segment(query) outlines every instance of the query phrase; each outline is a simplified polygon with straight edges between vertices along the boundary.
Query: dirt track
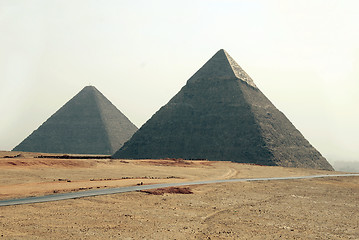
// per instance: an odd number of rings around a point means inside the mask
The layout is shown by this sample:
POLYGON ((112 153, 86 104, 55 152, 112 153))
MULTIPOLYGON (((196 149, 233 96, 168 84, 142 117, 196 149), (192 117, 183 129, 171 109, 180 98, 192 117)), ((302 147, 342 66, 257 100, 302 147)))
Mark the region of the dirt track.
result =
MULTIPOLYGON (((232 183, 196 186, 186 189, 194 194, 172 194, 165 191, 162 196, 139 192, 101 196, 47 203, 2 207, 0 213, 0 240, 2 235, 4 239, 160 239, 359 239, 359 214, 357 210, 359 206, 359 177, 354 177, 338 178, 265 182, 232 183)), ((0 190, 15 188, 22 184, 28 184, 21 190, 30 189, 34 186, 43 184, 56 187, 29 193, 39 195, 58 189, 59 185, 76 184, 86 187, 106 181, 106 185, 113 181, 115 185, 122 181, 127 184, 135 184, 139 181, 182 181, 202 179, 285 176, 323 174, 323 171, 274 167, 267 167, 221 162, 153 161, 108 161, 82 160, 82 164, 71 162, 67 165, 60 161, 48 165, 30 158, 25 161, 35 160, 31 166, 7 164, 4 162, 25 159, 0 159, 0 190), (155 177, 160 179, 121 179, 125 177, 146 177, 155 177), (53 180, 58 178, 71 180, 71 182, 53 180), (106 178, 121 178, 120 180, 99 180, 106 178), (99 181, 89 181, 95 178, 99 181)), ((17 192, 17 197, 30 194, 17 192)), ((4 197, 15 196, 9 193, 4 197)))

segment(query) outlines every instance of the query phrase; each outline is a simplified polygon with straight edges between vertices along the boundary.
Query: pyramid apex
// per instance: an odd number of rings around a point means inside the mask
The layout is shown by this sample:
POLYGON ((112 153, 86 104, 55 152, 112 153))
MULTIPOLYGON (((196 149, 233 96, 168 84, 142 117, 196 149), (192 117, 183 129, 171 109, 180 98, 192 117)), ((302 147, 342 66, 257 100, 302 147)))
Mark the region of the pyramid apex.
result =
POLYGON ((85 86, 80 92, 92 93, 99 92, 101 93, 96 87, 92 85, 87 85, 89 86, 85 86))
POLYGON ((96 89, 96 87, 92 85, 88 85, 83 88, 84 89, 96 89))
POLYGON ((204 66, 195 73, 188 81, 193 82, 203 79, 235 79, 235 78, 247 84, 252 87, 258 89, 251 78, 236 62, 228 53, 225 49, 219 49, 213 57, 207 61, 204 66))
POLYGON ((213 56, 212 58, 216 56, 224 56, 224 54, 228 54, 226 50, 224 49, 219 49, 213 56))

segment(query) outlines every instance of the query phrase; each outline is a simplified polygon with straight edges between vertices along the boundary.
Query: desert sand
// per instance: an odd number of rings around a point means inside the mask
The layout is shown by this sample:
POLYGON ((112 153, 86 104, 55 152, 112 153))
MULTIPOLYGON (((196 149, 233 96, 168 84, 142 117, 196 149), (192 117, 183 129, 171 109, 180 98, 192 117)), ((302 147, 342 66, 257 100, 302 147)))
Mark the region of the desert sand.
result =
MULTIPOLYGON (((337 177, 322 179, 225 183, 184 187, 181 192, 190 194, 171 193, 171 191, 135 192, 35 204, 0 207, 0 239, 359 239, 359 214, 357 210, 359 206, 359 177, 337 177)), ((63 159, 35 158, 36 154, 24 154, 16 158, 3 158, 17 153, 3 152, 0 155, 0 198, 4 199, 28 196, 34 196, 87 189, 135 185, 141 182, 144 184, 214 179, 296 176, 320 174, 332 174, 336 172, 305 169, 261 166, 224 162, 190 161, 169 159, 165 160, 122 160, 100 159, 63 159)))

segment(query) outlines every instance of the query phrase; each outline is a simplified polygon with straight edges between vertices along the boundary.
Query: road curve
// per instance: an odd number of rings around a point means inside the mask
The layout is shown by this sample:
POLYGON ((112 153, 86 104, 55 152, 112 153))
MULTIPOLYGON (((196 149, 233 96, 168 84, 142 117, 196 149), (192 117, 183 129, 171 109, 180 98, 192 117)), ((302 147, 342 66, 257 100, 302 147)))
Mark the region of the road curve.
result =
POLYGON ((217 180, 197 181, 193 182, 171 183, 162 184, 146 185, 141 185, 125 187, 102 189, 92 190, 76 192, 72 192, 60 194, 55 194, 36 197, 30 197, 14 199, 4 200, 0 200, 0 206, 6 206, 28 204, 34 203, 38 203, 71 199, 94 196, 120 193, 151 189, 169 187, 184 186, 206 184, 234 182, 259 181, 286 180, 307 179, 315 178, 334 177, 338 177, 359 176, 359 174, 336 174, 334 175, 313 175, 309 176, 287 177, 263 178, 252 178, 230 179, 217 180))

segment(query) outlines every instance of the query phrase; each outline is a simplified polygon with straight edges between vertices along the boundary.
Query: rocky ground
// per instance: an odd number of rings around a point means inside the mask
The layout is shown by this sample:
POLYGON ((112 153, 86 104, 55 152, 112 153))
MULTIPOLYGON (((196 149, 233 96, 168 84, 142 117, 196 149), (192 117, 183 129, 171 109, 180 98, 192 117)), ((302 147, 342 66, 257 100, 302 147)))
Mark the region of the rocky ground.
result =
MULTIPOLYGON (((14 206, 0 207, 0 239, 359 239, 359 177, 340 177, 320 179, 275 181, 226 183, 185 187, 178 189, 163 189, 145 192, 136 192, 44 203, 14 206)), ((301 169, 257 166, 224 162, 198 162, 171 160, 126 161, 94 160, 68 160, 68 166, 65 160, 44 159, 39 160, 28 156, 21 159, 0 158, 0 191, 3 199, 14 196, 41 195, 53 190, 72 191, 64 185, 82 182, 82 187, 90 187, 93 182, 106 181, 106 184, 123 181, 122 185, 132 185, 140 181, 183 181, 203 179, 311 175, 316 174, 324 174, 329 172, 301 169), (25 190, 42 183, 47 185, 46 191, 37 190, 33 192, 25 190), (11 193, 10 188, 21 188, 22 184, 27 184, 23 193, 11 193), (70 181, 58 181, 59 177, 70 181), (143 179, 145 175, 153 178, 143 179), (121 179, 127 176, 131 179, 121 179), (8 162, 12 160, 15 165, 8 162)))

